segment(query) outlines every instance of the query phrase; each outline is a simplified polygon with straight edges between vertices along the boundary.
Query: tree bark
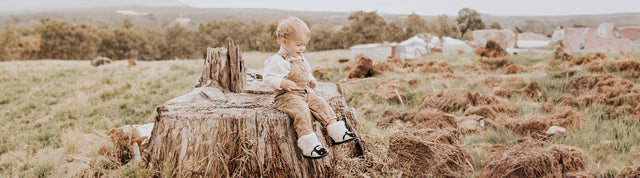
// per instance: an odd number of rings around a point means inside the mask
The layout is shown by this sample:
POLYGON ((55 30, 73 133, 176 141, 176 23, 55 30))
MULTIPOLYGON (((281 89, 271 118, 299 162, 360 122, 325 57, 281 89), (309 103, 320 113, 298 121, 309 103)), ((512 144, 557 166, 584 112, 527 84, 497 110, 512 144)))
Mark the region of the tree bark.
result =
POLYGON ((238 93, 243 91, 243 89, 246 83, 245 78, 246 72, 246 68, 240 52, 239 46, 237 45, 231 40, 226 48, 222 47, 216 48, 207 48, 207 56, 204 61, 204 65, 203 72, 196 87, 218 87, 229 91, 238 93))
MULTIPOLYGON (((297 146, 297 136, 293 127, 293 121, 283 112, 276 109, 273 103, 273 90, 259 79, 253 79, 258 74, 252 74, 245 80, 244 65, 240 53, 217 48, 209 53, 205 62, 204 71, 199 83, 199 87, 184 95, 173 99, 158 107, 156 120, 148 148, 144 152, 144 158, 153 175, 175 176, 236 177, 333 177, 338 175, 335 165, 340 159, 358 157, 362 157, 365 150, 361 140, 331 146, 331 140, 326 134, 326 129, 318 122, 314 122, 314 130, 322 144, 329 148, 330 154, 320 159, 309 159, 302 156, 301 151, 297 146), (225 55, 225 51, 237 55, 238 64, 242 69, 217 70, 224 62, 215 61, 225 55), (230 77, 230 86, 241 86, 241 92, 228 92, 226 86, 218 85, 227 79, 220 77, 222 72, 243 73, 242 79, 230 77), (246 81, 246 84, 235 84, 246 81)), ((344 120, 348 128, 358 134, 358 127, 354 112, 348 107, 338 84, 319 83, 315 93, 326 99, 336 113, 339 120, 344 120)))

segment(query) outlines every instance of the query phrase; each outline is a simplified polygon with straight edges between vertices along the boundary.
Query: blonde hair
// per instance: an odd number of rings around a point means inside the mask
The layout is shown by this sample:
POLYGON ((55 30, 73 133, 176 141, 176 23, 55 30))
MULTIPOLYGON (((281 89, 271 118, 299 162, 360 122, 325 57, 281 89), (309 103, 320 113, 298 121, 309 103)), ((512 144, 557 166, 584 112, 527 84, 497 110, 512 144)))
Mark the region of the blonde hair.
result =
POLYGON ((288 18, 280 21, 277 27, 276 34, 277 39, 285 38, 286 39, 291 36, 289 35, 295 34, 302 35, 308 39, 310 38, 311 34, 309 29, 305 22, 300 19, 296 17, 290 17, 288 18))

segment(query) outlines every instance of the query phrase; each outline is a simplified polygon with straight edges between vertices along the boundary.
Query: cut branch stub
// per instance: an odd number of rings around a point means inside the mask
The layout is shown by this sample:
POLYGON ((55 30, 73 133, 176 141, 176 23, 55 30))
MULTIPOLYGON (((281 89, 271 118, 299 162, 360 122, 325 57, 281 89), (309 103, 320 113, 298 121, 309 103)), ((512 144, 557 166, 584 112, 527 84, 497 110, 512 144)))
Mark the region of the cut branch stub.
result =
POLYGON ((196 87, 218 87, 224 90, 237 93, 242 92, 246 83, 245 79, 246 69, 243 58, 240 54, 239 46, 237 45, 231 40, 226 48, 222 47, 214 48, 207 48, 207 56, 204 61, 203 72, 196 87))

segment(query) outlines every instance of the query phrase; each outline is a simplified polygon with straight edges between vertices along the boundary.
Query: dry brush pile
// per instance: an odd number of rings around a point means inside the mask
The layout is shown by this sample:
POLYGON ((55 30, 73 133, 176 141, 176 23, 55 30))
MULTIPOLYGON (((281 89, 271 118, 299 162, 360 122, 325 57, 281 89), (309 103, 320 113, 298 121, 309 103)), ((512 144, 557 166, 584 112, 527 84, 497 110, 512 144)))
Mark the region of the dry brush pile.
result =
MULTIPOLYGON (((378 122, 377 126, 388 129, 403 128, 390 137, 387 151, 390 167, 400 171, 402 175, 417 177, 433 176, 456 177, 474 172, 481 177, 594 177, 598 175, 588 170, 590 149, 587 153, 575 146, 556 144, 548 145, 556 139, 564 137, 572 131, 583 129, 591 120, 588 107, 595 105, 603 105, 607 107, 606 112, 633 115, 640 115, 640 96, 638 89, 633 82, 608 73, 613 69, 623 74, 627 78, 640 76, 640 62, 633 60, 624 60, 612 62, 602 53, 580 56, 564 53, 561 47, 555 50, 553 59, 528 66, 507 59, 507 53, 499 44, 489 41, 485 47, 476 49, 476 54, 482 57, 461 71, 455 70, 445 62, 430 61, 426 62, 393 58, 374 64, 366 57, 360 55, 361 62, 347 68, 352 72, 359 71, 360 66, 370 65, 368 72, 359 72, 378 75, 387 72, 403 73, 422 72, 437 73, 426 77, 411 77, 405 78, 410 89, 418 89, 426 82, 435 83, 453 79, 462 82, 475 82, 490 89, 489 95, 482 92, 471 92, 465 88, 450 88, 436 89, 423 95, 421 103, 406 112, 385 111, 378 122), (489 130, 506 129, 520 137, 519 141, 489 146, 482 146, 480 150, 488 152, 488 160, 476 166, 477 158, 469 155, 477 154, 477 146, 463 146, 460 140, 469 135, 486 135, 489 130), (535 107, 535 111, 518 109, 535 107), (560 91, 563 95, 553 93, 560 91), (472 148, 475 154, 469 153, 472 148)), ((397 79, 386 79, 373 87, 373 92, 378 97, 394 100, 412 95, 412 91, 398 92, 403 84, 397 79)), ((631 166, 623 171, 625 175, 635 175, 631 166)))

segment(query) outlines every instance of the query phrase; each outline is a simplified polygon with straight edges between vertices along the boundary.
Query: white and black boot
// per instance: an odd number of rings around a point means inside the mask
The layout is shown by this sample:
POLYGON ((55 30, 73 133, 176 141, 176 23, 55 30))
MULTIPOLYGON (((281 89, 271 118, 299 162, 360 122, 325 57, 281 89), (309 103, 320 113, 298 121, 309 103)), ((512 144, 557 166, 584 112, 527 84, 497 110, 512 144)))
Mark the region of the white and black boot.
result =
POLYGON ((332 124, 328 125, 327 126, 327 130, 328 134, 332 139, 334 143, 332 145, 336 145, 354 140, 356 136, 356 135, 348 130, 347 129, 344 121, 338 121, 332 124))
POLYGON ((303 156, 308 158, 315 159, 321 158, 327 155, 328 155, 328 150, 324 147, 322 145, 318 140, 318 139, 315 133, 312 133, 307 135, 301 136, 298 140, 298 146, 302 151, 303 156))

